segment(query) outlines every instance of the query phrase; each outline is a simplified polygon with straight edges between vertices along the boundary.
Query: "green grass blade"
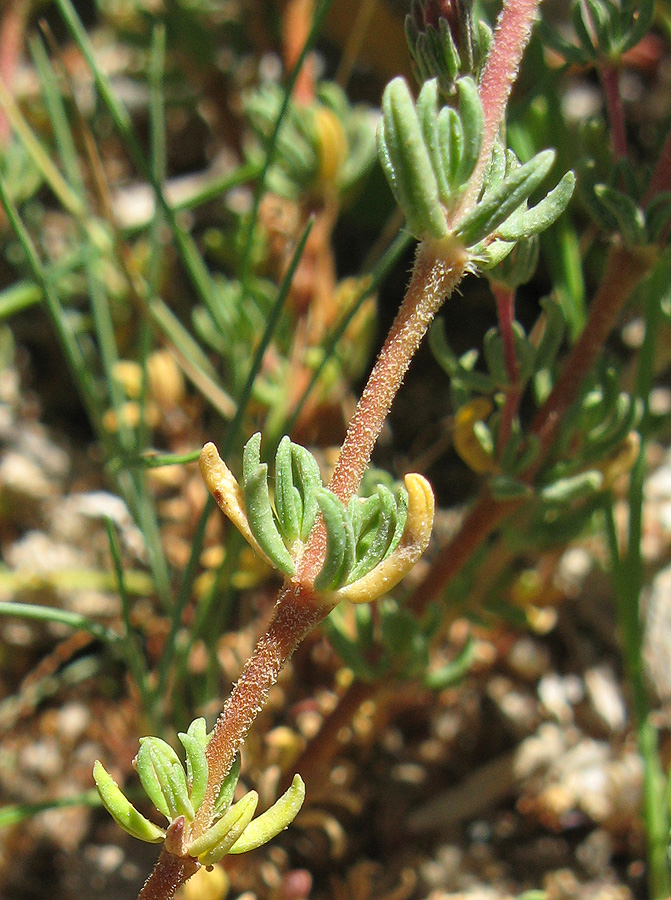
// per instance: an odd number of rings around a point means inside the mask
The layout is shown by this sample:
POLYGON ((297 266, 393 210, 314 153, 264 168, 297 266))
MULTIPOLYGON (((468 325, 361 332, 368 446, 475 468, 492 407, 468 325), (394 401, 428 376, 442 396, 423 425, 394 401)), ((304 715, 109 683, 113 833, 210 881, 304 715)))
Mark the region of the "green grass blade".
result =
POLYGON ((146 660, 139 647, 136 633, 131 621, 131 604, 129 595, 126 589, 126 582, 121 559, 121 551, 119 546, 118 537, 111 519, 107 516, 105 521, 111 555, 117 581, 119 595, 121 603, 125 634, 124 646, 125 656, 130 670, 143 702, 146 714, 150 714, 151 709, 150 695, 147 683, 147 667, 146 660))
POLYGON ((54 809, 81 806, 97 807, 102 805, 98 792, 95 788, 88 791, 70 797, 60 798, 43 802, 10 804, 0 807, 0 828, 12 827, 42 812, 54 809))
POLYGON ((218 308, 216 287, 192 237, 180 226, 174 210, 167 201, 161 185, 157 180, 151 165, 147 160, 133 128, 129 114, 117 98, 107 76, 98 65, 92 45, 72 3, 68 0, 55 0, 75 42, 82 53, 92 73, 101 98, 124 141, 136 168, 151 185, 157 200, 165 215, 183 261, 197 294, 214 319, 218 322, 218 308))
POLYGON ((73 374, 82 400, 91 420, 98 433, 102 433, 102 412, 98 404, 94 383, 72 329, 58 297, 53 289, 34 245, 11 198, 4 179, 0 176, 0 202, 15 233, 23 249, 33 276, 41 290, 47 310, 54 326, 62 350, 73 374))
POLYGON ((0 601, 0 616, 12 616, 36 621, 61 623, 72 628, 90 633, 93 637, 118 650, 123 641, 120 635, 114 631, 80 614, 65 610, 33 604, 0 601))

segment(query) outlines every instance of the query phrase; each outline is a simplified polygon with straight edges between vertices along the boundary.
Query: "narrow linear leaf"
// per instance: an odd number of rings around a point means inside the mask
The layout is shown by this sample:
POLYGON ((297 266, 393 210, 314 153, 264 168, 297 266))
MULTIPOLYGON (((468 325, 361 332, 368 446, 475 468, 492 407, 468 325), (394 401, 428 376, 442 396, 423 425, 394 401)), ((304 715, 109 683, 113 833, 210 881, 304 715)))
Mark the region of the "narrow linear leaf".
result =
POLYGON ((268 468, 265 463, 258 466, 256 470, 245 478, 244 491, 245 507, 251 531, 265 554, 280 571, 289 576, 293 575, 296 571, 294 562, 284 543, 282 536, 277 526, 270 500, 267 474, 268 468))
POLYGON ((469 77, 464 77, 459 80, 457 84, 459 99, 459 116, 462 124, 464 139, 462 155, 455 179, 457 185, 465 185, 473 171, 477 161, 481 147, 484 129, 484 113, 475 81, 469 77))
POLYGON ((545 198, 529 210, 524 211, 517 221, 511 222, 512 216, 507 222, 503 222, 497 231, 499 237, 505 241, 515 242, 541 233, 554 223, 566 208, 575 188, 575 174, 570 170, 563 177, 556 187, 547 194, 545 198))
POLYGON ((392 80, 385 89, 382 100, 382 118, 378 131, 378 146, 381 160, 387 176, 391 173, 393 178, 390 183, 397 199, 406 217, 409 228, 418 237, 428 234, 438 239, 447 235, 447 226, 439 198, 438 186, 425 143, 415 107, 407 85, 403 78, 398 77, 392 80))
POLYGON ((534 158, 506 176, 500 185, 484 195, 475 208, 462 219, 455 231, 467 246, 471 246, 486 237, 507 219, 530 195, 540 184, 551 168, 555 157, 554 150, 545 150, 538 154, 534 158))
POLYGON ((275 460, 275 503, 280 531, 286 540, 294 542, 300 535, 302 516, 302 504, 300 494, 294 486, 293 477, 293 464, 291 442, 286 434, 279 443, 275 460))
POLYGON ((195 812, 200 807, 206 791, 208 780, 208 765, 204 747, 193 734, 179 732, 178 737, 186 752, 187 775, 190 801, 195 812))
POLYGON ((93 770, 93 777, 103 805, 110 814, 119 827, 132 836, 146 842, 157 843, 162 842, 165 837, 165 832, 138 812, 127 799, 116 782, 106 770, 100 761, 96 759, 93 770))
POLYGON ((320 591, 331 589, 334 585, 342 569, 347 545, 347 536, 345 526, 345 511, 341 502, 333 493, 324 487, 315 492, 316 499, 323 517, 327 536, 325 561, 321 570, 314 583, 316 589, 320 591))
POLYGON ((225 815, 203 835, 192 842, 189 847, 189 855, 196 858, 205 866, 213 865, 229 852, 231 847, 240 837, 248 826, 254 814, 258 801, 258 795, 255 791, 251 791, 229 809, 225 815))
POLYGON ((224 814, 231 804, 240 775, 241 765, 241 758, 239 753, 237 753, 230 770, 222 784, 214 806, 214 818, 216 819, 220 817, 224 814))
POLYGON ((240 854, 257 848, 265 844, 284 830, 291 824, 300 810, 305 797, 305 785, 300 775, 296 774, 291 785, 275 804, 249 824, 241 836, 229 849, 230 854, 240 854))

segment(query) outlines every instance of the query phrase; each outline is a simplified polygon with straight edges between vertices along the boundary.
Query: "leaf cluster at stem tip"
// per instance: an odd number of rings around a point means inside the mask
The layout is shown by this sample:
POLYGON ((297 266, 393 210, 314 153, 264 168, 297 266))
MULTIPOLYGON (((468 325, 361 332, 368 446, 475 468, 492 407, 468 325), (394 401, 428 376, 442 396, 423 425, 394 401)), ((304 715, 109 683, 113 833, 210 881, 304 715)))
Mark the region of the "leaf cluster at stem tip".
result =
POLYGON ((463 213, 459 212, 459 203, 475 170, 483 141, 484 115, 475 80, 466 75, 456 82, 456 105, 438 106, 438 82, 434 78, 424 83, 415 102, 404 78, 395 78, 387 85, 382 98, 382 115, 377 134, 379 159, 393 193, 406 218, 408 229, 419 239, 442 239, 452 233, 469 249, 472 262, 480 268, 488 268, 501 262, 521 240, 527 240, 550 226, 565 209, 574 190, 575 178, 572 172, 566 173, 557 186, 532 208, 528 207, 529 198, 539 188, 553 165, 555 155, 553 150, 543 150, 523 165, 512 151, 495 142, 477 202, 463 213))
POLYGON ((95 762, 93 773, 94 779, 103 804, 114 820, 124 831, 141 840, 154 843, 165 842, 167 850, 179 856, 189 856, 206 866, 216 864, 224 855, 244 853, 260 847, 288 827, 300 810, 305 794, 304 782, 297 774, 287 791, 266 812, 253 819, 259 797, 255 791, 248 792, 237 803, 232 802, 240 772, 239 755, 219 788, 210 825, 202 834, 191 838, 188 827, 204 800, 208 785, 208 764, 205 750, 212 735, 207 733, 205 719, 199 718, 192 722, 187 731, 178 735, 186 755, 186 768, 181 762, 175 750, 165 741, 157 737, 145 737, 140 740, 140 748, 134 762, 141 783, 150 800, 170 823, 165 830, 151 822, 135 809, 99 760, 95 762))
POLYGON ((204 480, 221 509, 239 530, 258 555, 288 578, 300 579, 300 562, 314 525, 320 516, 326 535, 325 557, 311 587, 331 607, 344 598, 358 603, 372 600, 389 590, 403 578, 426 549, 433 524, 434 500, 430 485, 420 474, 407 474, 404 484, 392 489, 379 483, 368 497, 355 497, 346 505, 332 492, 323 486, 317 462, 307 449, 294 443, 286 435, 280 442, 275 459, 274 504, 270 494, 267 465, 260 460, 261 435, 257 432, 247 443, 243 451, 242 486, 238 483, 212 444, 206 444, 201 454, 201 470, 204 480))

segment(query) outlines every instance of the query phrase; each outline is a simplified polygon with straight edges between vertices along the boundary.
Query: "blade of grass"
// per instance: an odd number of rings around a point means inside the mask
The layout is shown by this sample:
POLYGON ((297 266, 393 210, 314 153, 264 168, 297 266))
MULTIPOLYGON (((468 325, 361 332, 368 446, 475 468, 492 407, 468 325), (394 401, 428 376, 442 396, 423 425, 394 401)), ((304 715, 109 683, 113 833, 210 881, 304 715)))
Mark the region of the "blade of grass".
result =
POLYGON ((30 270, 41 291, 45 304, 68 364, 75 377, 75 382, 90 419, 99 434, 103 429, 101 412, 98 405, 96 390, 92 378, 65 312, 53 288, 35 247, 27 231, 11 198, 4 179, 0 176, 0 202, 15 233, 25 253, 30 270))
POLYGON ((78 156, 72 133, 69 126, 61 92, 58 87, 59 83, 58 75, 50 62, 42 40, 34 36, 29 42, 29 46, 39 78, 49 120, 53 133, 59 157, 70 188, 78 198, 82 214, 86 214, 86 193, 78 156))
POLYGON ((81 630, 89 633, 98 640, 114 648, 118 651, 123 643, 122 637, 114 631, 80 614, 65 610, 33 604, 0 601, 0 616, 12 616, 36 621, 53 622, 66 625, 76 630, 81 630))
POLYGON ((113 563, 121 605, 125 636, 124 644, 126 661, 142 700, 144 710, 147 715, 151 715, 152 707, 152 700, 147 681, 147 662, 140 648, 136 632, 131 621, 131 604, 129 595, 126 588, 126 581, 121 559, 121 552, 116 531, 110 518, 106 517, 105 521, 111 555, 113 563))
POLYGON ((627 676, 632 696, 638 743, 644 766, 643 804, 648 858, 648 879, 650 894, 655 900, 668 896, 671 885, 666 858, 669 829, 669 816, 664 802, 665 792, 657 729, 652 719, 645 674, 643 621, 641 613, 641 598, 644 582, 644 571, 642 554, 644 486, 647 468, 646 459, 647 429, 649 417, 649 398, 654 382, 655 346, 660 332, 661 304, 663 297, 668 297, 671 280, 671 252, 667 251, 660 258, 645 287, 646 317, 645 337, 639 355, 636 382, 636 392, 643 405, 644 412, 639 429, 641 441, 638 457, 630 474, 627 546, 622 553, 619 548, 612 498, 605 508, 606 529, 611 553, 619 627, 627 676))
POLYGON ((196 292, 215 322, 219 322, 219 307, 216 301, 217 289, 192 237, 179 224, 176 213, 166 199, 164 192, 144 154, 127 111, 117 98, 107 76, 97 63, 93 47, 72 3, 68 0, 55 0, 73 39, 82 53, 93 75, 99 94, 126 146, 135 166, 152 187, 158 202, 165 215, 176 244, 196 292))
POLYGON ((69 797, 34 803, 23 803, 11 804, 0 807, 0 828, 10 827, 31 818, 40 813, 48 810, 79 806, 97 807, 103 805, 100 796, 95 788, 88 791, 69 797))
POLYGON ((47 184, 64 207, 73 215, 78 218, 82 216, 83 211, 80 199, 68 184, 43 147, 26 121, 9 91, 0 78, 0 105, 3 109, 16 135, 23 145, 27 153, 42 175, 47 184))

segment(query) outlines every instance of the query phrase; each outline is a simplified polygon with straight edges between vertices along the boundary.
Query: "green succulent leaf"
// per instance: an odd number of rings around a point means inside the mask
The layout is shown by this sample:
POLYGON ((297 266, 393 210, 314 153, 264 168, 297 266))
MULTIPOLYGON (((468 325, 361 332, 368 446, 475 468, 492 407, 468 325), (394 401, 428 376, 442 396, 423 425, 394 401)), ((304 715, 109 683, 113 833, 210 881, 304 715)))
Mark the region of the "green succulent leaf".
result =
POLYGON ((212 826, 201 836, 189 845, 189 855, 198 859, 201 864, 206 866, 213 865, 230 852, 231 848, 245 831, 252 819, 258 803, 258 795, 255 791, 251 791, 235 804, 212 826))
POLYGON ((232 854, 240 854, 257 848, 265 844, 288 827, 299 812, 305 797, 305 785, 300 775, 296 774, 291 785, 283 795, 266 811, 260 815, 245 828, 242 834, 230 848, 228 852, 232 854))
POLYGON ((182 811, 178 809, 179 801, 174 792, 173 784, 172 767, 176 764, 181 770, 181 764, 173 748, 160 738, 151 736, 140 738, 140 747, 135 762, 135 767, 143 787, 147 794, 158 810, 170 821, 182 811))
MULTIPOLYGON (((195 813, 190 799, 186 776, 180 761, 172 764, 168 773, 168 779, 174 801, 174 808, 176 815, 182 815, 189 820, 193 820, 195 813)), ((176 817, 174 814, 172 818, 176 817)))
POLYGON ((413 100, 405 80, 399 77, 392 80, 385 89, 382 100, 382 117, 377 131, 378 150, 381 163, 397 202, 405 214, 410 231, 418 237, 429 235, 435 238, 444 237, 448 231, 444 213, 440 203, 438 186, 413 100))
POLYGON ((502 474, 491 478, 489 482, 489 489, 493 498, 499 501, 504 501, 513 500, 530 495, 531 489, 528 485, 511 476, 502 474))
POLYGON ((440 199, 445 205, 450 201, 450 186, 443 163, 442 150, 439 134, 438 103, 438 83, 436 78, 424 83, 421 89, 417 100, 416 109, 417 117, 422 131, 424 143, 429 155, 433 172, 435 176, 440 199))
POLYGON ((441 668, 428 673, 423 681, 430 690, 441 691, 458 684, 466 677, 471 669, 476 657, 476 641, 470 636, 466 643, 455 659, 441 668))
POLYGON ((643 212, 631 198, 622 192, 605 184, 597 184, 594 189, 595 195, 602 204, 616 220, 626 242, 630 244, 642 244, 645 240, 645 217, 643 212))
POLYGON ((290 438, 285 435, 280 442, 277 450, 275 462, 275 503, 280 531, 286 540, 293 541, 299 538, 301 532, 302 512, 302 501, 300 491, 294 486, 293 477, 293 469, 292 450, 290 438))
POLYGON ((600 490, 603 485, 604 477, 602 472, 595 470, 589 470, 570 477, 561 478, 541 490, 540 494, 543 500, 555 504, 561 504, 584 498, 600 490))
POLYGON ((348 582, 353 582, 368 572, 384 558, 388 551, 395 531, 396 505, 394 497, 391 491, 383 485, 379 485, 376 498, 368 498, 377 500, 377 514, 373 523, 369 524, 364 538, 360 537, 357 546, 357 561, 348 578, 348 582), (360 547, 364 550, 362 555, 358 552, 360 547))
POLYGON ((575 174, 570 170, 563 177, 555 188, 549 192, 543 200, 530 209, 515 213, 497 229, 498 236, 505 241, 519 241, 541 233, 553 224, 566 208, 575 188, 575 174))
POLYGON ((307 540, 316 518, 318 510, 318 506, 314 491, 322 487, 321 474, 317 463, 313 456, 307 449, 300 445, 291 443, 293 474, 293 482, 301 496, 302 510, 302 517, 300 525, 300 537, 301 541, 307 540))
POLYGON ((103 805, 117 824, 126 832, 132 836, 146 842, 155 843, 162 842, 165 837, 165 832, 138 812, 127 799, 112 777, 105 769, 100 761, 96 759, 93 770, 93 777, 103 805))
POLYGON ((554 161, 555 155, 554 150, 545 150, 538 154, 531 160, 508 174, 498 186, 485 193, 475 208, 461 220, 456 230, 457 234, 467 246, 472 246, 494 231, 522 204, 527 200, 531 194, 540 184, 548 173, 554 161))
POLYGON ((450 187, 450 192, 444 200, 447 205, 452 199, 452 190, 457 184, 457 175, 463 156, 465 139, 463 127, 457 111, 449 106, 444 106, 438 116, 438 127, 442 164, 446 178, 450 187))
POLYGON ((190 801, 195 811, 199 808, 205 795, 208 781, 208 765, 204 747, 196 736, 188 732, 177 735, 185 750, 187 770, 187 781, 190 801))
POLYGON ((346 560, 346 553, 348 544, 347 525, 347 519, 343 505, 333 493, 323 487, 316 491, 316 499, 323 517, 326 533, 326 552, 324 564, 314 583, 317 590, 328 590, 337 586, 340 581, 346 560))
POLYGON ((230 806, 232 802, 240 775, 241 767, 241 757, 237 752, 230 770, 223 781, 215 802, 213 816, 215 820, 223 816, 230 806))
POLYGON ((484 129, 484 114, 476 83, 471 77, 460 78, 457 84, 459 103, 459 117, 462 124, 464 140, 460 163, 454 178, 456 185, 460 187, 465 186, 475 167, 481 148, 484 129))
POLYGON ((296 571, 294 562, 285 544, 276 523, 274 514, 270 500, 268 484, 268 465, 260 462, 260 452, 261 434, 257 432, 247 443, 243 451, 243 487, 245 508, 251 530, 260 547, 276 567, 286 575, 292 576, 296 571))

